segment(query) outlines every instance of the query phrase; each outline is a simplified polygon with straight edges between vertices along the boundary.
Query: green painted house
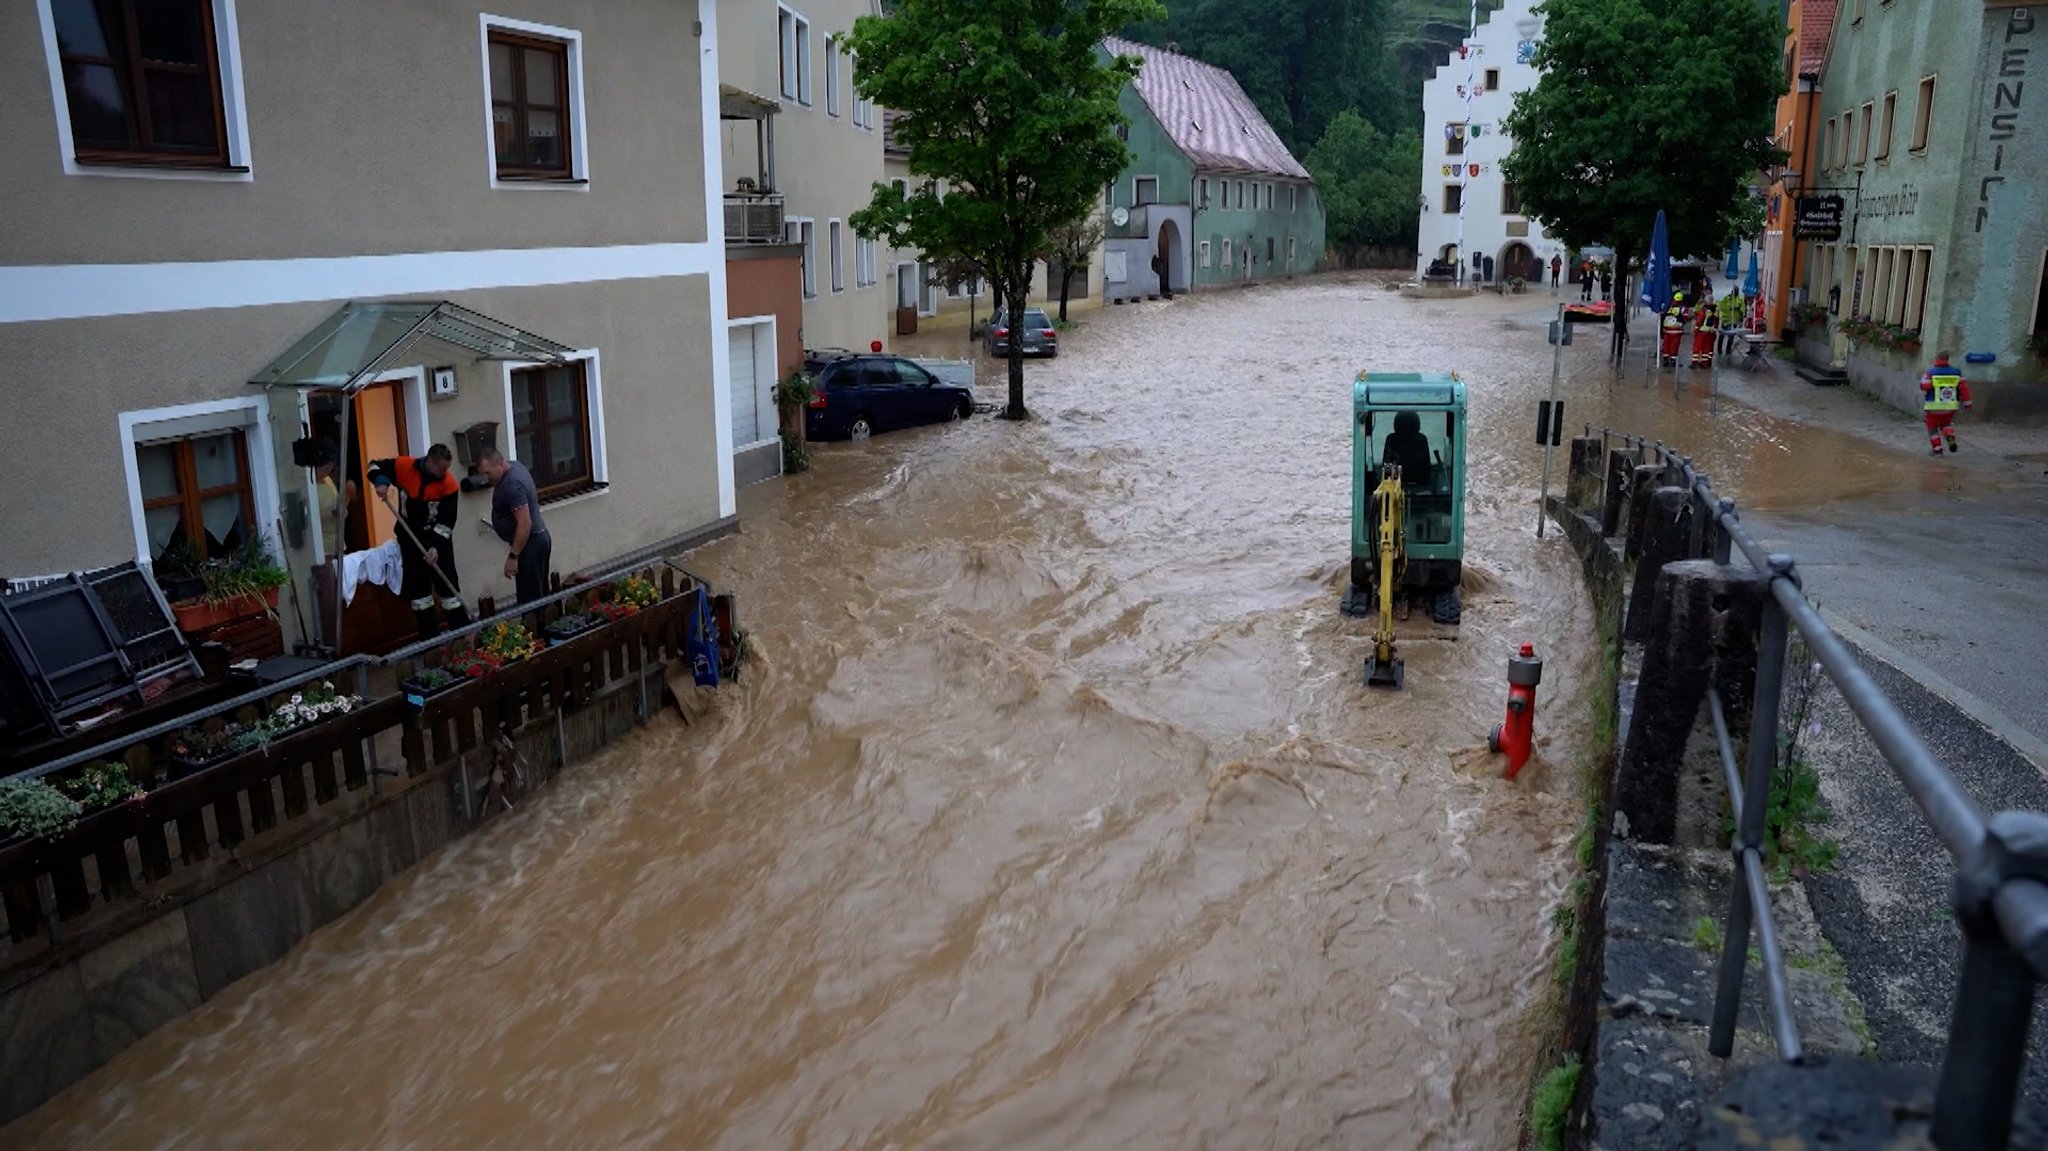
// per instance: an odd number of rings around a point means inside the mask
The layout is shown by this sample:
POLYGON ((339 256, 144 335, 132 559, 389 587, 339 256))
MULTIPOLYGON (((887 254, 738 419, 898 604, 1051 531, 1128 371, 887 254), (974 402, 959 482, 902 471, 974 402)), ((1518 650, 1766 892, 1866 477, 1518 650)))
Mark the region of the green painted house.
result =
POLYGON ((1324 256, 1325 214, 1314 183, 1230 73, 1175 52, 1118 39, 1104 41, 1105 53, 1143 58, 1140 76, 1121 94, 1122 109, 1130 122, 1127 143, 1133 158, 1125 172, 1105 191, 1104 294, 1108 300, 1140 298, 1250 280, 1281 279, 1318 269, 1324 256))
POLYGON ((1918 373, 1937 351, 1948 350, 1971 381, 1979 416, 1998 418, 2048 417, 2048 29, 2048 9, 1997 0, 1839 0, 1823 76, 1809 172, 1786 174, 1809 195, 1840 195, 1846 208, 1839 240, 1810 244, 1804 264, 1807 299, 1829 309, 1826 327, 1809 323, 1802 330, 1802 357, 1841 366, 1858 387, 1910 412, 1919 410, 1918 373))

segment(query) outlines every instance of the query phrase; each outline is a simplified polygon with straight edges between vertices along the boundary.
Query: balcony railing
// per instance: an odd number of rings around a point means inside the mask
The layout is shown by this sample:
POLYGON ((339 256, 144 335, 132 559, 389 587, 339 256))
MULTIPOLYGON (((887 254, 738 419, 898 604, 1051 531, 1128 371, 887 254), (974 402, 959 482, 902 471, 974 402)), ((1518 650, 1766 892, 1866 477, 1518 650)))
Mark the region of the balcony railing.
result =
POLYGON ((786 242, 783 197, 778 193, 726 193, 724 199, 724 227, 728 245, 751 244, 777 244, 786 242))

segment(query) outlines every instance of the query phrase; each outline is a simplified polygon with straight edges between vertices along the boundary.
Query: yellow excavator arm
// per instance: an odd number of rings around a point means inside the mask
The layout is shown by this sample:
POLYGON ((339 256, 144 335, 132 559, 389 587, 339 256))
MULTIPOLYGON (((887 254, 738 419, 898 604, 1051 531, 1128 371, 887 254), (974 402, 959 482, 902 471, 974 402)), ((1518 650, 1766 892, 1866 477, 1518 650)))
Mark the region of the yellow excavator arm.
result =
POLYGON ((1395 595, 1405 568, 1405 497, 1398 465, 1389 463, 1381 467, 1381 480, 1370 499, 1376 539, 1376 591, 1377 609, 1372 656, 1367 662, 1366 681, 1369 686, 1389 686, 1397 689, 1402 686, 1402 662, 1395 650, 1394 617, 1395 595))

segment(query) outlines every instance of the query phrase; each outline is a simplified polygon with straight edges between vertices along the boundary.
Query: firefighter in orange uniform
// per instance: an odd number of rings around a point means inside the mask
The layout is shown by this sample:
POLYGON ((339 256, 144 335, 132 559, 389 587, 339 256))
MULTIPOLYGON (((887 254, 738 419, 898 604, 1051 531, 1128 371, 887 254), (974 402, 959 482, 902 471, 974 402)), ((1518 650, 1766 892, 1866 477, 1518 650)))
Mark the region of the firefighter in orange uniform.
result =
POLYGON ((409 530, 398 530, 397 537, 403 563, 402 593, 413 610, 421 639, 430 639, 441 633, 441 621, 436 606, 446 615, 448 627, 459 630, 471 621, 460 593, 451 538, 459 516, 460 482, 451 474, 452 452, 445 444, 434 444, 425 456, 370 461, 368 478, 383 500, 393 485, 405 496, 399 515, 409 530))
POLYGON ((1714 358, 1719 325, 1717 308, 1710 289, 1700 297, 1693 313, 1694 328, 1691 359, 1691 366, 1696 369, 1711 369, 1714 358))

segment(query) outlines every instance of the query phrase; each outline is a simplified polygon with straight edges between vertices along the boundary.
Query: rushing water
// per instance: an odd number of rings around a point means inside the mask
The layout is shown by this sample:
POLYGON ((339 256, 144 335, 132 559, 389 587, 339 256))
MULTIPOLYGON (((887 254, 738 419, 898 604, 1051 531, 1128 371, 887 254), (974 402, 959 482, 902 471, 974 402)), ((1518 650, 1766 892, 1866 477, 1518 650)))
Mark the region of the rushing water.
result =
MULTIPOLYGON (((163 1029, 0 1136, 0 1145, 94 1148, 471 1147, 770 1148, 1505 1148, 1513 1145, 1550 995, 1551 921, 1583 803, 1569 764, 1584 746, 1594 620, 1568 547, 1535 539, 1533 403, 1550 379, 1539 297, 1418 304, 1351 277, 1099 312, 1028 378, 1033 424, 978 420, 820 450, 815 471, 744 491, 741 533, 687 558, 693 570, 738 593, 759 659, 704 725, 659 720, 410 873, 267 969, 163 1029), (1359 681, 1368 627, 1336 611, 1347 559, 1350 379, 1357 369, 1461 371, 1472 390, 1465 623, 1449 637, 1410 625, 1406 692, 1366 694, 1359 681), (1536 764, 1510 786, 1482 744, 1505 699, 1505 656, 1524 639, 1547 655, 1536 764)), ((1727 405, 1705 435, 1706 397, 1615 382, 1586 338, 1566 354, 1572 422, 1608 415, 1659 436, 1700 435, 1703 466, 1760 475, 1759 490, 1894 484, 1852 440, 1821 437, 1775 482, 1783 429, 1727 405)))

